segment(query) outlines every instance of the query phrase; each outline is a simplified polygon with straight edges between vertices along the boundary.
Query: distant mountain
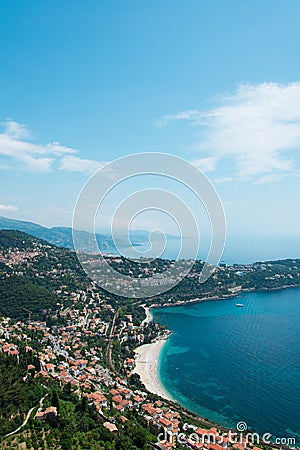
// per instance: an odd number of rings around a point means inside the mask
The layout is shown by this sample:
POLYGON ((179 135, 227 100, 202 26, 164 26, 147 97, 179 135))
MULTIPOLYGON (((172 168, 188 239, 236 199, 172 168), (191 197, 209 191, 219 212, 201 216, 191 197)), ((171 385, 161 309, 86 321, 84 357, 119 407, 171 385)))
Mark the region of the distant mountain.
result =
MULTIPOLYGON (((0 229, 9 230, 15 230, 24 232, 55 245, 60 247, 64 247, 70 249, 74 249, 72 230, 70 227, 56 227, 48 228, 32 222, 12 219, 0 216, 0 229)), ((114 254, 118 254, 115 243, 117 244, 120 249, 126 249, 128 241, 121 234, 116 237, 115 240, 110 236, 105 234, 96 233, 96 241, 101 252, 114 254)), ((79 250, 90 253, 95 251, 94 238, 93 234, 85 231, 76 231, 76 235, 80 244, 79 250)), ((140 246, 149 243, 150 232, 143 230, 130 230, 129 234, 130 240, 133 246, 140 246)), ((161 233, 155 232, 150 236, 154 240, 157 238, 161 239, 161 233)), ((176 236, 166 235, 166 239, 180 239, 176 236)))
MULTIPOLYGON (((130 240, 136 243, 144 244, 144 243, 149 241, 151 235, 151 239, 161 239, 162 235, 163 234, 159 231, 155 231, 151 232, 146 230, 130 230, 129 233, 130 240)), ((176 240, 180 239, 180 237, 175 235, 165 234, 165 238, 168 240, 176 240)))
MULTIPOLYGON (((1 216, 0 217, 0 229, 13 230, 22 231, 38 238, 46 241, 57 246, 72 249, 74 248, 72 234, 72 228, 66 227, 56 227, 48 228, 32 222, 11 219, 1 216)), ((109 236, 100 234, 96 234, 96 238, 99 248, 102 252, 113 253, 116 251, 113 239, 109 236)), ((77 234, 80 238, 82 248, 80 249, 88 252, 93 248, 93 234, 85 231, 77 231, 77 234)))

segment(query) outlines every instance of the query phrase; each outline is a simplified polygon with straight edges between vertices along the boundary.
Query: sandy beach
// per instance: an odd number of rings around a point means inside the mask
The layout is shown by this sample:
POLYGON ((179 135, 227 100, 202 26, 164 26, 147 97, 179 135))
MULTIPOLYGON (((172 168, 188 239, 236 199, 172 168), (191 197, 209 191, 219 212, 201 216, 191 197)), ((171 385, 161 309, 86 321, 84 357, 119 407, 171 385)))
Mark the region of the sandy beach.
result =
POLYGON ((169 394, 165 391, 158 378, 158 365, 159 355, 162 348, 167 341, 167 337, 158 338, 155 342, 149 344, 145 344, 135 349, 136 358, 135 356, 136 365, 133 372, 139 374, 141 379, 147 390, 162 397, 163 398, 168 400, 172 400, 169 394))

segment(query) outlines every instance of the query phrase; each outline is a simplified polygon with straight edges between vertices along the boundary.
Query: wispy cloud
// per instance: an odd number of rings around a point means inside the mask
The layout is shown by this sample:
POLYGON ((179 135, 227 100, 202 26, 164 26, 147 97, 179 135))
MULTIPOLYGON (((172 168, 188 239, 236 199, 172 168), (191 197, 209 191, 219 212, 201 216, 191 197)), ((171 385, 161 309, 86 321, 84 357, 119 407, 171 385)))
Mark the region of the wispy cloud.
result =
POLYGON ((14 212, 18 210, 18 207, 14 205, 12 205, 0 204, 0 212, 14 212))
POLYGON ((28 139, 32 136, 31 135, 29 131, 25 125, 12 120, 7 120, 6 122, 2 123, 2 125, 5 129, 4 133, 12 138, 19 139, 28 139))
POLYGON ((166 125, 167 124, 172 121, 181 120, 187 120, 191 122, 195 122, 198 124, 202 116, 204 114, 196 110, 185 110, 175 114, 167 115, 156 121, 156 126, 161 127, 166 125))
POLYGON ((5 159, 9 159, 14 162, 13 166, 7 166, 20 170, 27 170, 40 173, 49 172, 54 166, 58 164, 60 169, 71 171, 78 171, 90 174, 95 165, 95 170, 101 166, 101 163, 81 158, 75 155, 78 151, 60 144, 59 142, 51 142, 44 145, 33 142, 31 134, 25 125, 19 123, 12 120, 8 120, 1 124, 3 129, 0 133, 0 156, 5 159))
POLYGON ((105 165, 105 163, 86 159, 82 159, 76 156, 71 155, 69 156, 65 156, 61 159, 59 167, 62 170, 80 172, 91 174, 105 165))
POLYGON ((46 172, 50 170, 53 163, 58 155, 75 152, 75 150, 62 146, 56 142, 44 145, 31 142, 31 136, 26 126, 17 122, 9 120, 2 124, 4 129, 2 133, 0 133, 0 155, 10 158, 16 162, 21 163, 18 167, 24 169, 37 172, 46 172))
POLYGON ((255 180, 253 184, 260 185, 271 183, 276 183, 281 181, 287 177, 289 175, 285 173, 278 173, 276 174, 272 174, 264 175, 255 180))
POLYGON ((216 165, 216 161, 217 161, 215 157, 206 157, 202 158, 198 158, 192 161, 192 163, 202 171, 205 172, 213 171, 214 170, 216 165))
POLYGON ((241 85, 233 94, 225 96, 219 99, 219 106, 206 111, 189 110, 166 116, 161 121, 161 125, 176 120, 186 120, 198 127, 201 132, 201 137, 197 145, 203 155, 208 155, 220 160, 224 158, 234 160, 237 175, 242 179, 255 181, 264 175, 277 174, 277 177, 269 177, 264 180, 278 181, 278 174, 287 173, 293 170, 294 161, 288 153, 299 149, 300 145, 300 81, 284 85, 277 83, 264 83, 257 85, 241 85))

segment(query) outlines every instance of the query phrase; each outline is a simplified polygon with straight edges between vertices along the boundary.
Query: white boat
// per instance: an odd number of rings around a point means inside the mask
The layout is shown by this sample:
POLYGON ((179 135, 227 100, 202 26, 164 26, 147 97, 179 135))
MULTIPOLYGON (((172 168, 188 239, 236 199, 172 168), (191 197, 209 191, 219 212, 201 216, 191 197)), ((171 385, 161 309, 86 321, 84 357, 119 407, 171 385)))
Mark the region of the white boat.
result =
POLYGON ((240 303, 237 303, 236 306, 239 307, 244 307, 244 304, 240 303))

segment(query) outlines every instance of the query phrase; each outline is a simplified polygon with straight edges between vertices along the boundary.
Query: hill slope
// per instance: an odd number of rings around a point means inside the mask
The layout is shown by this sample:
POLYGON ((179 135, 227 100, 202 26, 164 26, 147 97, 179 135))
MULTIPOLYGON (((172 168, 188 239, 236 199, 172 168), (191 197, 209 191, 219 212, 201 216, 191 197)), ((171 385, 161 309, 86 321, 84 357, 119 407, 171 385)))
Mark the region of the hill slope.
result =
POLYGON ((19 231, 11 230, 0 230, 0 315, 8 316, 17 319, 24 320, 28 315, 29 310, 34 318, 41 318, 58 309, 62 302, 70 297, 70 293, 79 288, 85 288, 89 283, 77 260, 75 253, 67 249, 57 247, 47 242, 19 231), (55 291, 65 289, 66 295, 58 297, 55 291))
MULTIPOLYGON (((21 231, 46 241, 57 246, 73 249, 72 229, 68 227, 58 227, 48 228, 32 222, 11 219, 1 216, 0 217, 0 229, 13 230, 21 231)), ((100 250, 104 252, 115 252, 115 247, 113 239, 109 236, 100 234, 96 234, 97 242, 100 250)), ((82 244, 82 250, 88 251, 92 246, 93 234, 83 231, 76 231, 80 237, 80 240, 82 244)))

